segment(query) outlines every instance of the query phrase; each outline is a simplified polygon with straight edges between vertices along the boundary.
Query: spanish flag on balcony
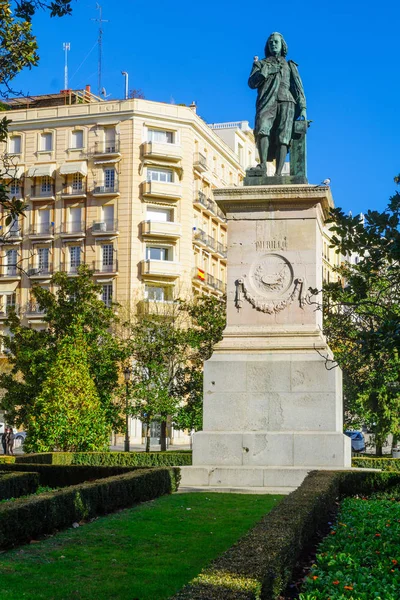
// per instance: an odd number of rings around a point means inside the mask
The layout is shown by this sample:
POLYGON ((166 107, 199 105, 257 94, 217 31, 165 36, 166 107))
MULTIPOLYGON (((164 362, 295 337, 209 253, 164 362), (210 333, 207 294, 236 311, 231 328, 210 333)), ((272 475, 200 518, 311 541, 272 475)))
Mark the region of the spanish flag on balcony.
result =
POLYGON ((199 280, 205 281, 205 271, 199 268, 197 270, 197 276, 199 280))

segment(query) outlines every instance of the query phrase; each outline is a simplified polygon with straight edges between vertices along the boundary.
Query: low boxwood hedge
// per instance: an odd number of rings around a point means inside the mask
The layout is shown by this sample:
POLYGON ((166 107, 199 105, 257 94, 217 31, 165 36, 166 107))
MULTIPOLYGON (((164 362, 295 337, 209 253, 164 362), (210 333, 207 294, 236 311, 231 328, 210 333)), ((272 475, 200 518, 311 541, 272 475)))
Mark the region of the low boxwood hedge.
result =
POLYGON ((190 583, 173 597, 176 600, 275 600, 279 598, 290 581, 297 561, 304 550, 311 542, 317 532, 325 527, 330 514, 334 511, 339 497, 356 494, 365 495, 376 489, 386 489, 400 484, 400 474, 373 472, 342 472, 314 471, 308 475, 301 486, 287 497, 269 513, 250 531, 226 552, 215 560, 190 583))
POLYGON ((46 533, 51 533, 56 530, 70 526, 75 522, 101 515, 120 509, 129 507, 136 503, 151 500, 159 496, 170 493, 176 490, 179 484, 180 472, 175 468, 156 468, 139 470, 89 483, 74 486, 58 491, 30 496, 26 499, 18 499, 11 503, 0 504, 0 547, 4 548, 19 544, 46 533))
POLYGON ((166 452, 90 452, 58 452, 21 455, 16 457, 16 463, 66 465, 114 466, 136 466, 140 467, 161 466, 184 466, 192 464, 192 452, 171 451, 166 452))
POLYGON ((2 465, 1 470, 9 472, 33 472, 38 473, 40 485, 52 487, 65 487, 104 478, 126 473, 141 469, 140 467, 104 466, 64 465, 34 464, 15 463, 11 465, 2 465))
POLYGON ((385 471, 400 472, 400 459, 389 457, 388 458, 382 457, 367 457, 353 457, 352 462, 352 466, 359 468, 370 468, 379 469, 385 471))
POLYGON ((28 495, 34 493, 38 489, 39 483, 39 475, 35 472, 26 472, 22 473, 12 472, 4 472, 0 471, 0 500, 3 500, 13 498, 17 498, 24 495, 28 495))
POLYGON ((9 464, 14 463, 16 458, 15 456, 5 455, 0 455, 0 465, 3 464, 9 464))

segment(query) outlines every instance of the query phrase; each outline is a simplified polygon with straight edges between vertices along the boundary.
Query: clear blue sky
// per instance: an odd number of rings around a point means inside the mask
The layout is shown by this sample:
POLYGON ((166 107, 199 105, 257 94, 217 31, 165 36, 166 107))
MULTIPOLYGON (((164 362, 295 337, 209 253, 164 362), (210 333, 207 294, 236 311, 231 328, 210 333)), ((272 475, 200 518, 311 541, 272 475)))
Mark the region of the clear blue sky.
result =
MULTIPOLYGON (((310 183, 317 183, 329 176, 336 205, 356 213, 370 208, 382 210, 395 189, 393 178, 400 170, 400 128, 399 103, 400 91, 398 30, 400 3, 391 0, 382 3, 354 0, 327 2, 316 0, 255 3, 251 5, 239 0, 205 0, 196 3, 185 0, 141 2, 129 0, 101 0, 104 22, 102 83, 111 99, 123 97, 124 83, 121 71, 128 71, 130 88, 141 88, 148 100, 182 103, 197 102, 199 114, 208 122, 247 120, 254 124, 255 92, 247 87, 247 80, 254 55, 262 56, 266 39, 273 30, 281 32, 289 45, 289 57, 298 63, 307 98, 308 118, 313 120, 308 137, 308 173, 310 183)), ((96 43, 98 25, 91 20, 98 16, 95 1, 77 0, 73 5, 73 16, 53 20, 43 14, 34 18, 34 29, 38 37, 41 60, 39 67, 21 74, 14 82, 14 87, 30 94, 53 93, 63 88, 64 56, 61 43, 71 42, 69 57, 70 87, 78 89, 90 84, 97 93, 97 47, 86 57, 96 43)))

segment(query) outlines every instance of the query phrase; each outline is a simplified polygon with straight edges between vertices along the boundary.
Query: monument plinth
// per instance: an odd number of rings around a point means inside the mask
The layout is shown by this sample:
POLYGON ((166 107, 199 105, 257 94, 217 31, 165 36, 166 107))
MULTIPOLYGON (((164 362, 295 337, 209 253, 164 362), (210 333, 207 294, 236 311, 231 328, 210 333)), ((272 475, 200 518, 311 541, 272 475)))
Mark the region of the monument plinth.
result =
POLYGON ((204 369, 204 402, 203 431, 195 433, 193 443, 193 467, 183 469, 183 485, 234 487, 297 487, 310 470, 317 468, 340 468, 351 467, 351 440, 343 435, 341 373, 339 368, 327 370, 325 356, 332 356, 322 333, 322 312, 309 290, 322 288, 322 232, 325 218, 333 203, 330 188, 307 185, 284 186, 252 186, 214 190, 216 202, 226 215, 228 223, 227 324, 223 337, 204 369))

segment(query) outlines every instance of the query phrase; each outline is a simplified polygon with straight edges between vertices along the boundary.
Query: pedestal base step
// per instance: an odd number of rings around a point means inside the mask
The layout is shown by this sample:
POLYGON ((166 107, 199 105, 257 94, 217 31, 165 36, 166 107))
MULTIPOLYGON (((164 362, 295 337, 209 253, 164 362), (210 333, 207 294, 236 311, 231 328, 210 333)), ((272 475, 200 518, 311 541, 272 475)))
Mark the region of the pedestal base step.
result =
POLYGON ((214 487, 210 486, 188 486, 184 487, 180 486, 178 492, 179 493, 192 493, 198 492, 202 493, 206 492, 213 493, 230 493, 245 494, 288 495, 297 488, 295 487, 228 487, 218 486, 214 487))
MULTIPOLYGON (((262 467, 219 466, 200 466, 180 466, 182 476, 180 489, 189 488, 205 489, 210 491, 236 489, 265 489, 272 490, 288 488, 288 493, 299 487, 309 472, 315 470, 353 470, 349 468, 327 467, 314 466, 300 467, 262 467)), ((269 491, 259 493, 275 493, 269 491)))

